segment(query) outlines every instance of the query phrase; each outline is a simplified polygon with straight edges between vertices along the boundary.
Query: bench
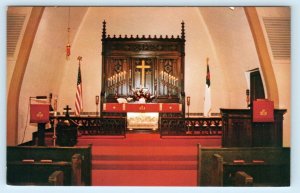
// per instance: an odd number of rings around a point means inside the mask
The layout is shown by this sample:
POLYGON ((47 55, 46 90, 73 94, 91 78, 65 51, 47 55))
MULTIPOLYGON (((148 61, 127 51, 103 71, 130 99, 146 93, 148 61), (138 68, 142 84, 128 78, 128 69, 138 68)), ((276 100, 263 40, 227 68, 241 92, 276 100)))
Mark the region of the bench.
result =
POLYGON ((290 148, 273 147, 239 148, 202 148, 199 144, 198 151, 198 185, 201 186, 290 186, 290 148))
POLYGON ((91 185, 91 146, 83 147, 55 147, 33 146, 7 146, 7 183, 13 185, 21 185, 28 184, 43 185, 54 184, 61 179, 63 179, 63 185, 91 185))

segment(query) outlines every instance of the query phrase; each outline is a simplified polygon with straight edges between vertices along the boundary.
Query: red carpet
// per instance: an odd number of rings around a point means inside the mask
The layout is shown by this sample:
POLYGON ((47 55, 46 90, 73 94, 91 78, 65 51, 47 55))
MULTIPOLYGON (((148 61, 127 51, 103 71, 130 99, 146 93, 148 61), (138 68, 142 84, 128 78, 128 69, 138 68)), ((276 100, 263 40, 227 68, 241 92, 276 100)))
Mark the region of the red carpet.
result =
POLYGON ((121 137, 87 136, 79 137, 77 145, 82 145, 93 144, 92 149, 92 185, 97 186, 196 186, 197 182, 197 144, 199 143, 203 146, 221 146, 221 137, 176 137, 160 138, 159 134, 127 134, 125 139, 121 137))

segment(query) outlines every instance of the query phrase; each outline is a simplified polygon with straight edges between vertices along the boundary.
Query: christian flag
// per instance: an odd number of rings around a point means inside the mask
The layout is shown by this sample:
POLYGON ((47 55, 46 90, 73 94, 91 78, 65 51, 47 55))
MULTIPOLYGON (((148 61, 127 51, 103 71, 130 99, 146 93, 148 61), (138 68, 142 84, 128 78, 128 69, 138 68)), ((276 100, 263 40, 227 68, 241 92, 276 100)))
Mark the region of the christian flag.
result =
POLYGON ((211 99, 210 82, 210 72, 209 68, 208 59, 207 57, 207 66, 206 81, 205 90, 204 107, 204 116, 209 116, 209 115, 211 108, 211 99))
POLYGON ((80 62, 79 65, 78 69, 77 86, 76 96, 75 105, 75 114, 76 116, 80 115, 80 111, 81 112, 83 108, 82 91, 82 82, 81 75, 80 62))

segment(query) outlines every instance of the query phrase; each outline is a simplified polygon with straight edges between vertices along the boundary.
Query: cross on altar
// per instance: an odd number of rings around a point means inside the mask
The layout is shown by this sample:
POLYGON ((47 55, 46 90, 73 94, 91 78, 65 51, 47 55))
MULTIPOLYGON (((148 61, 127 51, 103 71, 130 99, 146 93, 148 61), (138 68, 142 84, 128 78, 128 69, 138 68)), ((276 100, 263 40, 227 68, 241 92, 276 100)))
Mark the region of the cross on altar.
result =
POLYGON ((64 116, 69 117, 69 110, 71 110, 71 109, 67 104, 65 109, 64 107, 64 110, 66 110, 66 115, 64 116))
POLYGON ((150 68, 152 67, 148 65, 145 65, 145 62, 146 61, 142 60, 142 65, 139 65, 135 67, 141 69, 142 73, 142 77, 141 82, 142 87, 145 87, 145 69, 150 68))

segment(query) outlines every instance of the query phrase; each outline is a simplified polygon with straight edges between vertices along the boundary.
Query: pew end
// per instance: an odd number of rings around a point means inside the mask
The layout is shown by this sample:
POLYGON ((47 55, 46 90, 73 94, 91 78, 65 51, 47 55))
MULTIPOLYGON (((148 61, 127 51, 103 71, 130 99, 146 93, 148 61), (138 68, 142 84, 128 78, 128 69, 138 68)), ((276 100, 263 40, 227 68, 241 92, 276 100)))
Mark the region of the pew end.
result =
POLYGON ((63 186, 64 184, 64 175, 63 171, 55 171, 49 176, 48 180, 49 184, 55 186, 63 186))
POLYGON ((253 186, 253 177, 247 174, 246 172, 242 171, 237 171, 233 177, 233 185, 236 186, 253 186))

